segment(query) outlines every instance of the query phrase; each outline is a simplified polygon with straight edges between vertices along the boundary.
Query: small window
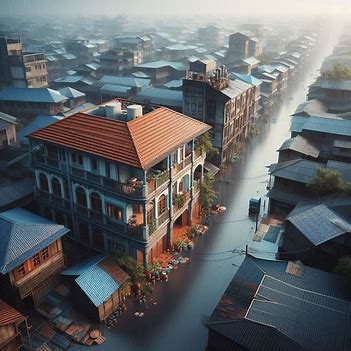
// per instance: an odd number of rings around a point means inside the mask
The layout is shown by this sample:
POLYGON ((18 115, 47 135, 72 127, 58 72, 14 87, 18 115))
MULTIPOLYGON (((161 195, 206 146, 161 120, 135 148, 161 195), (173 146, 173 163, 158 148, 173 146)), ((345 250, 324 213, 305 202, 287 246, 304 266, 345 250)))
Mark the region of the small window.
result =
POLYGON ((116 219, 120 221, 123 221, 123 209, 120 207, 116 206, 112 204, 107 204, 107 208, 108 216, 114 219, 116 219))
POLYGON ((35 267, 39 266, 40 264, 40 256, 38 252, 37 254, 35 254, 32 258, 33 263, 35 267))
POLYGON ((71 155, 72 162, 80 165, 83 165, 83 159, 82 155, 74 152, 72 152, 71 155))
POLYGON ((91 161, 91 170, 94 171, 98 171, 98 161, 96 159, 92 158, 91 161))
POLYGON ((111 177, 110 164, 109 162, 105 161, 105 176, 109 178, 111 177))
POLYGON ((49 257, 49 248, 47 247, 41 250, 41 255, 43 260, 47 260, 49 257))
POLYGON ((26 72, 31 72, 31 67, 26 67, 26 72))
POLYGON ((18 265, 17 272, 19 276, 24 276, 26 274, 26 270, 23 262, 19 267, 18 265))

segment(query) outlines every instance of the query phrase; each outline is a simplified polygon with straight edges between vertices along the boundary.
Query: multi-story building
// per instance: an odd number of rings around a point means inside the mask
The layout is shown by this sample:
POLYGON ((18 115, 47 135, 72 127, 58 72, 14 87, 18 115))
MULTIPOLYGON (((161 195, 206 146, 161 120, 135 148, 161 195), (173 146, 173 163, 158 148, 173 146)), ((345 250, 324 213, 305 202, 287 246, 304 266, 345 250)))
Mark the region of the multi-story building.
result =
POLYGON ((102 53, 100 57, 100 63, 103 76, 104 75, 115 75, 120 76, 127 75, 130 71, 133 66, 138 63, 137 55, 128 49, 115 49, 102 53))
POLYGON ((148 35, 143 35, 141 36, 122 36, 124 37, 119 36, 114 38, 113 43, 115 49, 128 49, 133 52, 133 53, 138 59, 138 64, 152 60, 154 55, 154 47, 152 37, 148 35))
MULTIPOLYGON (((30 296, 33 300, 35 306, 37 306, 44 300, 47 293, 54 287, 57 282, 57 274, 62 271, 65 267, 61 241, 61 237, 66 234, 69 230, 62 225, 57 224, 48 219, 41 217, 19 208, 0 213, 0 236, 1 240, 0 249, 0 289, 2 296, 6 297, 15 301, 17 297, 22 300, 30 296)), ((49 212, 44 215, 50 217, 49 212)))
POLYGON ((222 36, 220 31, 218 27, 210 25, 210 26, 199 28, 197 32, 199 42, 205 44, 206 48, 215 48, 219 47, 222 43, 222 36))
POLYGON ((171 245, 177 238, 178 228, 190 223, 200 212, 199 183, 202 178, 205 155, 197 152, 195 142, 200 135, 210 129, 208 125, 166 108, 160 108, 142 116, 142 107, 134 104, 123 110, 120 102, 114 101, 83 113, 78 113, 33 133, 29 136, 33 148, 41 144, 42 153, 35 153, 33 159, 36 181, 36 196, 42 212, 51 212, 54 218, 63 218, 74 235, 75 240, 100 252, 107 253, 121 252, 134 257, 145 266, 171 245))
POLYGON ((45 58, 43 53, 22 52, 22 44, 19 35, 12 33, 0 33, 0 83, 9 86, 27 88, 40 88, 48 86, 47 76, 48 76, 46 65, 47 60, 45 58))
POLYGON ((0 149, 9 145, 13 147, 16 143, 16 126, 17 122, 15 117, 8 115, 4 113, 0 112, 0 149))
POLYGON ((255 94, 255 86, 247 83, 238 79, 230 80, 224 66, 213 72, 215 65, 213 61, 205 60, 207 61, 196 61, 190 64, 190 71, 189 78, 183 80, 183 113, 202 121, 212 126, 213 140, 213 144, 219 151, 219 155, 211 161, 218 165, 232 158, 237 150, 237 143, 244 140, 248 133, 250 124, 254 114, 255 94))
POLYGON ((261 41, 253 36, 252 32, 247 31, 243 32, 237 32, 229 36, 229 44, 228 57, 234 60, 243 59, 250 57, 256 57, 262 53, 262 48, 261 41))

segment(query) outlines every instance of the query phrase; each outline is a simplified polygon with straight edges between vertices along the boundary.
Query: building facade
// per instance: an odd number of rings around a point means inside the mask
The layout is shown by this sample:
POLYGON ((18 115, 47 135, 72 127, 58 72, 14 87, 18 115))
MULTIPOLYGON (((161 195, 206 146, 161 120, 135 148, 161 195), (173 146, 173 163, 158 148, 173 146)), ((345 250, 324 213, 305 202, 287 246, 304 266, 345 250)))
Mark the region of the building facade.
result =
POLYGON ((217 166, 232 158, 235 154, 239 143, 247 137, 251 121, 254 115, 255 93, 255 86, 239 80, 230 80, 224 67, 215 71, 214 76, 212 69, 213 67, 212 62, 202 61, 197 61, 190 64, 190 73, 189 78, 183 80, 183 113, 194 118, 202 121, 212 126, 213 140, 213 146, 218 149, 219 154, 216 158, 212 160, 217 166))
POLYGON ((199 193, 199 183, 202 178, 205 155, 197 153, 195 149, 195 139, 210 128, 209 126, 166 108, 160 108, 143 116, 141 106, 133 105, 123 110, 120 102, 112 102, 85 113, 79 113, 53 124, 30 135, 32 147, 42 145, 43 154, 35 154, 33 161, 36 179, 36 196, 43 214, 48 213, 57 220, 61 218, 72 231, 75 240, 102 253, 123 253, 134 257, 145 266, 168 248, 176 239, 173 234, 175 227, 181 227, 192 222, 192 218, 200 210, 199 193))

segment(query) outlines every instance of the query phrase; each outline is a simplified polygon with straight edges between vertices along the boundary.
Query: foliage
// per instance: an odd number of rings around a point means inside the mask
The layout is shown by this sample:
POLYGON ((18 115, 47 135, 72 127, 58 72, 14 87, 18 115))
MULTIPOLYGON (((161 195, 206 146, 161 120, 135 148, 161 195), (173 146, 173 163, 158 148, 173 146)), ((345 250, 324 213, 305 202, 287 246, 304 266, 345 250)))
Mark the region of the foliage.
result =
POLYGON ((148 296, 152 295, 154 289, 152 284, 149 282, 145 280, 142 282, 141 283, 141 290, 144 295, 148 297, 148 296))
POLYGON ((200 201, 203 209, 208 211, 211 207, 216 196, 216 193, 213 188, 214 178, 209 173, 205 174, 204 179, 201 183, 200 188, 200 201))
POLYGON ((345 256, 341 258, 340 258, 335 268, 335 272, 342 275, 350 286, 351 284, 351 256, 345 256))
POLYGON ((218 154, 219 152, 217 148, 213 147, 212 142, 211 136, 210 136, 209 132, 206 132, 200 136, 195 142, 195 151, 200 154, 205 153, 209 155, 212 154, 218 154))
POLYGON ((157 260, 153 260, 150 264, 149 262, 148 269, 148 271, 152 273, 154 273, 161 270, 161 266, 159 262, 157 260))
POLYGON ((175 197, 174 201, 175 205, 179 208, 182 208, 184 206, 186 199, 185 194, 177 194, 175 197))
POLYGON ((128 274, 131 278, 132 283, 135 284, 143 282, 145 279, 144 270, 142 265, 136 261, 137 260, 130 256, 122 256, 124 257, 115 258, 116 261, 118 265, 122 267, 128 274))
POLYGON ((151 234, 155 232, 157 228, 157 223, 156 219, 152 219, 152 221, 153 222, 149 223, 149 234, 151 234))
POLYGON ((316 175, 311 183, 312 184, 307 185, 312 192, 317 195, 324 195, 344 191, 345 185, 342 180, 339 172, 334 170, 325 168, 322 168, 317 171, 316 175))
POLYGON ((251 123, 253 124, 250 124, 249 133, 249 138, 252 139, 257 136, 258 136, 259 132, 259 130, 256 124, 255 123, 251 123))
POLYGON ((182 239, 178 239, 174 244, 175 246, 178 251, 181 250, 184 243, 184 240, 182 239))
POLYGON ((323 72, 321 75, 322 78, 332 79, 339 80, 344 80, 351 79, 351 70, 345 65, 340 63, 336 63, 333 67, 333 69, 329 71, 323 72))

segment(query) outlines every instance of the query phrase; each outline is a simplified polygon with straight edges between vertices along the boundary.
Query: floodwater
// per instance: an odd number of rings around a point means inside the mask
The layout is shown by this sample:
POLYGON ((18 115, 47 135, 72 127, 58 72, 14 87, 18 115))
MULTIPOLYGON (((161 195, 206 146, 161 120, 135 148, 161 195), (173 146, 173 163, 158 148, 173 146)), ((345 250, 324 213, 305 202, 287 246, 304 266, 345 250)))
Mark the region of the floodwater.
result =
MULTIPOLYGON (((334 43, 330 42, 327 48, 319 48, 318 58, 307 68, 304 76, 295 88, 285 98, 277 112, 272 115, 270 120, 260 126, 260 134, 247 147, 242 158, 238 160, 221 176, 221 180, 216 183, 218 194, 218 202, 227 208, 226 212, 212 217, 210 229, 204 236, 198 238, 194 250, 189 253, 190 261, 170 273, 169 281, 156 284, 154 296, 157 303, 146 309, 144 305, 132 306, 111 330, 105 330, 106 342, 100 346, 94 346, 93 350, 124 351, 201 351, 205 350, 207 342, 207 330, 203 324, 212 312, 243 259, 243 254, 230 252, 235 249, 244 250, 246 242, 254 233, 255 223, 247 218, 249 197, 260 196, 264 199, 268 179, 266 166, 278 160, 276 151, 284 140, 289 137, 290 116, 299 104, 305 101, 308 85, 312 83, 325 56, 331 53, 334 43), (134 311, 141 311, 146 314, 141 318, 135 316, 134 311)), ((76 345, 71 350, 87 350, 88 348, 76 345)))

